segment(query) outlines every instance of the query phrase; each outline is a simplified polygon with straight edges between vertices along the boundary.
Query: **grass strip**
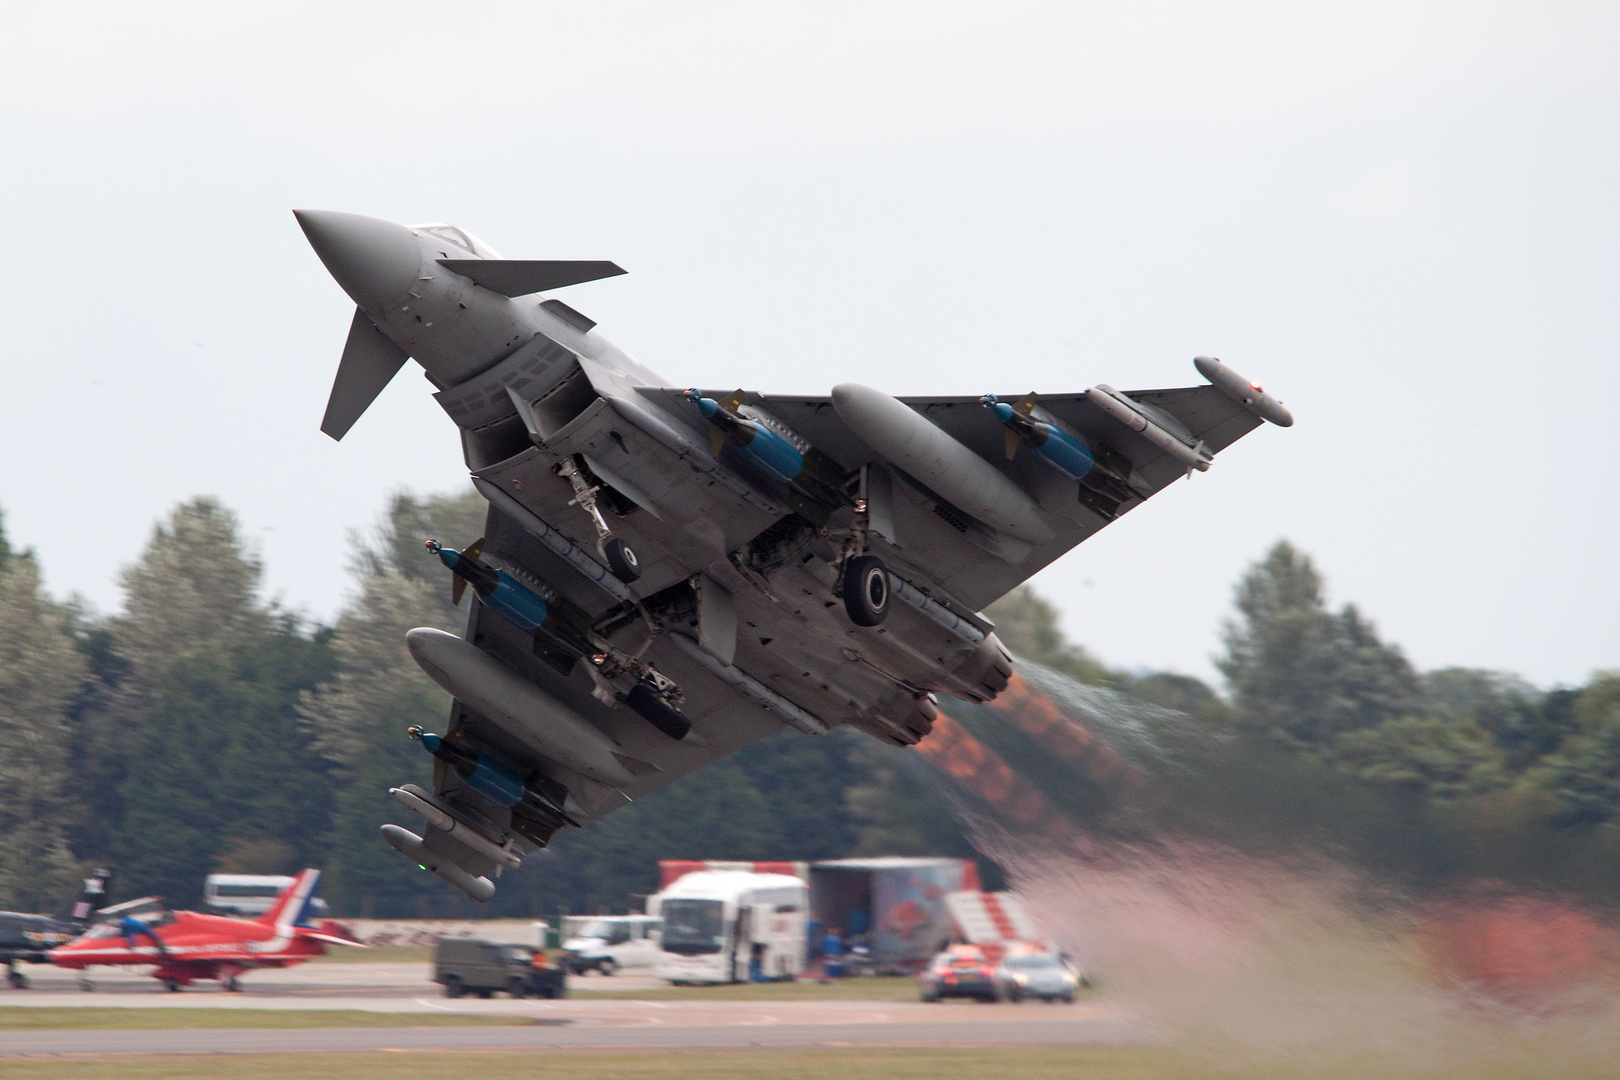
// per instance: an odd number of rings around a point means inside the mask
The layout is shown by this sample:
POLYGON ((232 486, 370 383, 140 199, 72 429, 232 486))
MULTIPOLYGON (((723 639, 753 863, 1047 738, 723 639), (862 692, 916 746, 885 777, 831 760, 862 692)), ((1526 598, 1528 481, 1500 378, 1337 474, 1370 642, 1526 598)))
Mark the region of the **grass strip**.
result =
POLYGON ((1319 1057, 1198 1054, 1157 1047, 1092 1047, 1068 1049, 863 1051, 859 1050, 650 1052, 593 1051, 313 1053, 105 1057, 90 1059, 0 1059, 0 1079, 11 1080, 346 1080, 435 1080, 472 1074, 480 1080, 650 1080, 825 1080, 828 1076, 844 1080, 1016 1080, 1237 1080, 1353 1080, 1394 1075, 1406 1080, 1502 1080, 1530 1076, 1552 1080, 1595 1080, 1614 1077, 1613 1064, 1600 1055, 1548 1057, 1529 1043, 1510 1052, 1468 1057, 1440 1067, 1422 1067, 1385 1055, 1350 1055, 1338 1060, 1319 1057))

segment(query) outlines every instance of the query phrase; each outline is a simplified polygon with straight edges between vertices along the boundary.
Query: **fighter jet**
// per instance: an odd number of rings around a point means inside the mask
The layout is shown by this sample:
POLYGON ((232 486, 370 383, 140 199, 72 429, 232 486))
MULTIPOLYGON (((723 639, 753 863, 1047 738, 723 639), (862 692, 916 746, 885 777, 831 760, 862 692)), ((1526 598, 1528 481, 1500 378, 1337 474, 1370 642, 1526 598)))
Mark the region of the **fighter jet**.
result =
MULTIPOLYGON (((171 991, 178 991, 198 979, 217 980, 228 991, 240 990, 239 976, 250 969, 290 967, 324 954, 328 945, 365 947, 337 932, 335 926, 312 927, 304 920, 320 876, 320 870, 307 869, 300 873, 265 914, 251 920, 185 911, 169 911, 157 896, 130 901, 101 910, 95 925, 74 940, 49 952, 49 959, 54 965, 82 972, 95 965, 139 966, 154 965, 150 974, 171 991)), ((82 975, 79 987, 91 991, 94 983, 82 975)))
POLYGON ((435 759, 433 790, 406 783, 391 792, 425 822, 421 834, 385 824, 386 841, 477 901, 490 898, 495 877, 553 839, 785 726, 813 737, 845 724, 901 748, 928 736, 940 693, 982 703, 1006 687, 1014 663, 980 609, 1181 477, 1207 470, 1216 455, 1263 422, 1293 423, 1282 403, 1214 358, 1195 358, 1204 386, 1123 392, 1102 384, 1076 393, 901 398, 852 382, 812 397, 686 387, 661 377, 606 340, 591 317, 547 293, 625 272, 611 261, 506 260, 475 236, 448 224, 406 226, 347 213, 301 210, 295 216, 322 262, 356 305, 321 429, 340 440, 409 358, 416 360, 460 435, 466 467, 489 506, 483 537, 426 539, 460 597, 469 585, 474 596, 462 636, 421 627, 406 635, 411 655, 454 699, 444 734, 410 732, 435 759))
POLYGON ((77 937, 84 932, 94 917, 107 902, 111 871, 102 867, 84 879, 79 893, 63 915, 57 917, 16 912, 0 912, 0 959, 6 963, 8 985, 18 989, 28 988, 28 978, 17 967, 18 962, 47 963, 48 951, 77 937))

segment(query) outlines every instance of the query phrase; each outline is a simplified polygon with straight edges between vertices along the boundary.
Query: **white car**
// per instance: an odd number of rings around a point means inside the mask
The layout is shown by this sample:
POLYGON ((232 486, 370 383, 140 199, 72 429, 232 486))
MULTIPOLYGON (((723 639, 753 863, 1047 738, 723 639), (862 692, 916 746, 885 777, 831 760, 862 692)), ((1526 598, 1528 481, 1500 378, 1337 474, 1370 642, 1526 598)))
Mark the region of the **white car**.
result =
POLYGON ((661 919, 647 916, 596 917, 587 921, 561 944, 565 953, 564 964, 571 974, 580 975, 593 970, 603 975, 611 975, 621 968, 651 968, 658 956, 661 919))
POLYGON ((1017 1002, 1027 998, 1037 998, 1047 1001, 1072 1002, 1076 987, 1090 984, 1062 955, 1045 951, 1007 953, 996 967, 994 977, 997 995, 1004 1001, 1017 1002))

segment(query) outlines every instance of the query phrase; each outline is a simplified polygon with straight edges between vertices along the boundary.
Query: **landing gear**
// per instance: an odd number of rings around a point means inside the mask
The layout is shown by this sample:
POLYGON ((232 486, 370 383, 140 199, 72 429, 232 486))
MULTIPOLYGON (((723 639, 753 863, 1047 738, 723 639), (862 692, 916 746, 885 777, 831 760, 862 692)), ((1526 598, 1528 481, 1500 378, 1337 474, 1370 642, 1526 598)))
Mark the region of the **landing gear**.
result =
POLYGON ((578 460, 571 458, 557 466, 557 472, 568 480, 575 494, 573 504, 581 507, 591 519, 596 530, 598 551, 615 577, 625 584, 633 583, 640 575, 639 561, 633 550, 620 538, 614 536, 598 506, 597 494, 601 489, 600 484, 593 484, 578 460))
POLYGON ((83 992, 93 992, 96 988, 95 983, 87 977, 81 977, 77 984, 79 989, 83 992))
POLYGON ((7 973, 7 981, 10 986, 15 989, 27 989, 29 985, 29 981, 26 975, 19 971, 15 967, 11 967, 7 973))
POLYGON ((161 980, 164 989, 173 993, 181 992, 182 988, 181 982, 176 979, 170 978, 165 978, 161 980))
POLYGON ((681 740, 691 731, 691 722, 660 694, 645 682, 639 682, 625 697, 625 703, 628 707, 672 739, 681 740))
POLYGON ((222 988, 227 992, 241 992, 242 988, 238 977, 234 975, 229 975, 221 981, 222 988))
POLYGON ((888 574, 881 560, 873 555, 860 555, 847 560, 842 580, 844 605, 850 619, 856 626, 873 627, 883 622, 889 609, 890 587, 888 574))
POLYGON ((640 575, 639 561, 634 551, 620 538, 611 536, 601 541, 601 551, 612 573, 624 583, 634 582, 640 575))

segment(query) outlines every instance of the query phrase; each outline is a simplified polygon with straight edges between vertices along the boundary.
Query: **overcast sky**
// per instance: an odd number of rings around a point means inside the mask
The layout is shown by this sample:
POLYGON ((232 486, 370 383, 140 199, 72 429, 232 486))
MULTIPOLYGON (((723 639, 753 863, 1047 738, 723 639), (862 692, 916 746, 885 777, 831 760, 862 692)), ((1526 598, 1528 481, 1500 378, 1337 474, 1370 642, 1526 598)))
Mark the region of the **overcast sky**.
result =
POLYGON ((1036 577, 1073 636, 1111 664, 1212 675, 1219 627, 1242 569, 1284 536, 1317 558, 1336 602, 1354 601, 1421 666, 1503 667, 1547 686, 1620 665, 1620 507, 1613 463, 1620 389, 1620 4, 1379 4, 613 4, 7 5, 0 121, 0 188, 6 213, 0 503, 11 542, 38 550, 50 590, 118 609, 117 575, 176 501, 208 492, 236 509, 263 556, 270 595, 328 621, 350 596, 347 532, 372 524, 394 490, 446 491, 466 482, 455 430, 411 364, 339 445, 317 430, 353 307, 305 243, 289 211, 305 206, 463 225, 509 257, 616 259, 631 274, 567 291, 607 336, 676 383, 808 394, 854 379, 898 393, 1071 392, 1102 381, 1126 389, 1196 384, 1192 356, 1212 353, 1283 398, 1298 419, 1292 430, 1265 427, 1036 577))

